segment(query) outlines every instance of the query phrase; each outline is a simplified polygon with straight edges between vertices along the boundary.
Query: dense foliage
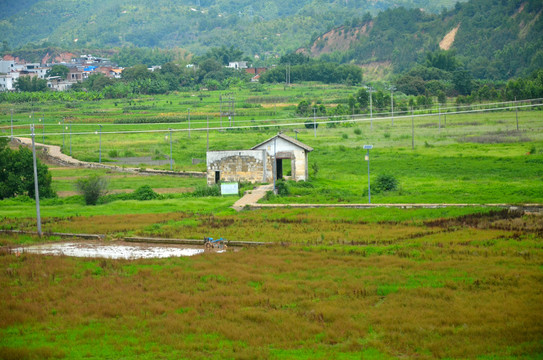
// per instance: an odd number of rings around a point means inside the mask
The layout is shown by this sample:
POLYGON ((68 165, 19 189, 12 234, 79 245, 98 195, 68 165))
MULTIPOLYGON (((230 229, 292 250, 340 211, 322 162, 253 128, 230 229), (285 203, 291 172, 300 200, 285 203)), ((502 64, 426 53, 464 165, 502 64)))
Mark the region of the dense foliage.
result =
MULTIPOLYGON (((409 70, 414 64, 421 63, 430 67, 452 72, 461 62, 473 77, 479 79, 507 80, 515 76, 526 75, 543 67, 543 20, 540 15, 543 8, 543 3, 537 0, 522 1, 518 0, 499 1, 489 0, 474 0, 464 3, 457 3, 453 9, 442 11, 439 15, 431 14, 420 9, 410 9, 400 8, 388 9, 372 19, 367 19, 363 25, 368 30, 363 36, 357 35, 358 40, 346 51, 322 55, 326 59, 331 59, 341 62, 356 62, 362 64, 378 62, 390 62, 397 73, 409 70), (456 52, 458 58, 457 62, 447 62, 454 59, 436 51, 438 45, 452 29, 457 29, 456 36, 447 45, 456 52)), ((362 28, 357 27, 345 30, 347 35, 362 28)))
POLYGON ((278 66, 262 74, 261 79, 262 82, 276 82, 274 83, 284 82, 287 71, 289 72, 290 76, 289 78, 291 83, 307 81, 317 81, 329 84, 332 83, 342 83, 352 85, 357 85, 361 83, 362 79, 362 71, 359 66, 345 64, 341 65, 329 62, 312 62, 304 64, 291 66, 287 70, 287 66, 278 66))
MULTIPOLYGON (((410 8, 422 8, 430 12, 438 12, 444 7, 454 6, 455 0, 439 0, 430 2, 426 0, 386 0, 375 2, 360 0, 345 1, 341 0, 320 1, 316 0, 266 0, 257 2, 251 1, 216 0, 175 2, 167 0, 140 0, 129 2, 122 0, 76 2, 67 0, 52 1, 40 0, 27 0, 5 6, 0 13, 0 32, 8 48, 14 49, 30 43, 34 44, 63 46, 72 49, 104 48, 132 46, 154 48, 165 48, 182 47, 200 55, 210 48, 224 45, 240 47, 245 53, 273 57, 277 53, 283 53, 287 50, 292 50, 308 40, 315 33, 321 33, 363 13, 369 11, 375 14, 390 7, 403 6, 410 8)), ((173 59, 162 59, 166 62, 173 59)))
MULTIPOLYGON (((32 152, 28 149, 21 146, 18 151, 10 149, 7 145, 8 143, 6 138, 0 138, 0 199, 24 195, 31 197, 35 197, 35 191, 33 167, 33 157, 32 152)), ((41 198, 46 198, 55 197, 56 195, 52 188, 52 178, 47 166, 42 163, 37 159, 38 190, 41 198)))

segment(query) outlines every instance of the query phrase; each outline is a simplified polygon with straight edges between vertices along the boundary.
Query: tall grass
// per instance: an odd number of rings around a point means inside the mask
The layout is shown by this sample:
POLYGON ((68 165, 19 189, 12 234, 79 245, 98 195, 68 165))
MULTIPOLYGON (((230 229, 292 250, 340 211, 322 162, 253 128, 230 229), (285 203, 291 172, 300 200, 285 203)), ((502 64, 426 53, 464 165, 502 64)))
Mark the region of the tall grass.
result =
POLYGON ((0 256, 0 281, 4 290, 0 293, 0 350, 14 356, 76 358, 86 357, 163 358, 311 358, 315 357, 358 358, 364 354, 373 354, 378 358, 414 357, 418 358, 535 357, 542 352, 541 337, 543 330, 540 237, 521 232, 518 238, 512 237, 510 231, 474 228, 454 231, 432 232, 410 239, 398 239, 388 244, 389 232, 376 235, 374 245, 364 247, 336 246, 281 246, 248 249, 222 254, 206 254, 198 257, 132 261, 120 260, 80 259, 25 254, 0 256))

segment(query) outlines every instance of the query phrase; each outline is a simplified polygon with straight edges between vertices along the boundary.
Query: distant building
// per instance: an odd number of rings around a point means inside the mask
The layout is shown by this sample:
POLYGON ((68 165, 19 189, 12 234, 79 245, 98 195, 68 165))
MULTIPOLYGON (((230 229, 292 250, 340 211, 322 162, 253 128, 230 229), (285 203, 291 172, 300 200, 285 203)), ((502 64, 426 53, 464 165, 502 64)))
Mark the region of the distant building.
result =
POLYGON ((0 74, 0 92, 6 91, 10 91, 14 90, 14 82, 15 80, 11 74, 0 74))
POLYGON ((15 61, 11 60, 0 60, 0 73, 4 74, 8 74, 14 71, 15 71, 15 61))
POLYGON ((62 79, 59 75, 54 77, 49 77, 47 80, 47 87, 50 89, 54 91, 65 91, 69 89, 73 84, 73 83, 62 79))
POLYGON ((236 62, 230 62, 227 68, 230 68, 238 70, 242 69, 246 69, 248 68, 247 63, 246 61, 240 61, 236 62))

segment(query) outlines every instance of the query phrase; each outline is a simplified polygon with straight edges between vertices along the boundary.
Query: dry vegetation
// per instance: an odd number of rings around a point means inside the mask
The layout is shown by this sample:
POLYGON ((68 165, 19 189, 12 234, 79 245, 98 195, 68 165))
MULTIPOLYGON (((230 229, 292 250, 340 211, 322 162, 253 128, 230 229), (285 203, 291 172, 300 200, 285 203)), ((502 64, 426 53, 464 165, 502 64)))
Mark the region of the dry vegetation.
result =
MULTIPOLYGON (((283 240, 309 232, 307 239, 333 236, 334 231, 360 239, 351 245, 340 241, 309 241, 300 238, 301 245, 279 245, 223 254, 207 254, 190 258, 128 261, 122 260, 79 259, 25 254, 0 256, 0 302, 0 358, 172 358, 301 359, 414 357, 419 358, 512 358, 541 356, 543 327, 542 218, 517 213, 497 212, 446 219, 393 224, 381 221, 336 221, 336 213, 325 218, 310 211, 295 214, 301 221, 287 222, 283 212, 248 212, 238 218, 227 216, 209 216, 202 219, 201 229, 235 231, 258 225, 283 240)), ((165 221, 175 234, 188 234, 181 222, 191 220, 189 214, 168 214, 165 221)), ((123 222, 137 228, 157 220, 141 216, 123 222)), ((100 228, 107 217, 86 218, 100 228)), ((81 218, 72 218, 61 225, 76 224, 81 218)))

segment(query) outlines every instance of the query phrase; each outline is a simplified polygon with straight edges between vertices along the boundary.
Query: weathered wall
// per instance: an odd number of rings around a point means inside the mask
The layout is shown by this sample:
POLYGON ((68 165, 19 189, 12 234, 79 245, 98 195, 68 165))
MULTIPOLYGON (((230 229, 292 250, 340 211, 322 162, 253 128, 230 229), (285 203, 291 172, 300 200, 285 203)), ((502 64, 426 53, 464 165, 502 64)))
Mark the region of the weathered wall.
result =
POLYGON ((220 170, 220 180, 228 182, 247 181, 254 183, 259 182, 269 182, 267 174, 271 174, 266 165, 266 156, 265 151, 259 150, 240 150, 238 151, 211 151, 207 153, 207 182, 209 186, 215 184, 215 172, 220 170))
POLYGON ((298 181, 304 181, 308 180, 308 165, 307 154, 304 150, 301 149, 293 151, 295 159, 292 166, 292 176, 293 180, 298 181))
MULTIPOLYGON (((278 159, 292 159, 292 179, 296 181, 308 180, 308 160, 306 151, 279 137, 276 141, 270 141, 258 147, 258 148, 266 151, 269 158, 269 171, 272 171, 273 156, 276 155, 278 159)), ((270 174, 270 181, 274 181, 270 174)), ((287 169, 282 169, 286 173, 287 169)))

